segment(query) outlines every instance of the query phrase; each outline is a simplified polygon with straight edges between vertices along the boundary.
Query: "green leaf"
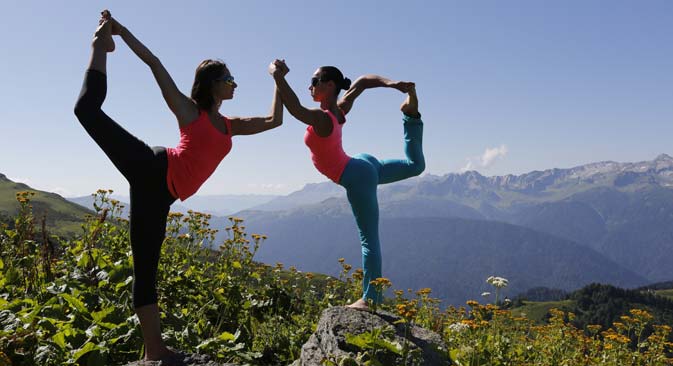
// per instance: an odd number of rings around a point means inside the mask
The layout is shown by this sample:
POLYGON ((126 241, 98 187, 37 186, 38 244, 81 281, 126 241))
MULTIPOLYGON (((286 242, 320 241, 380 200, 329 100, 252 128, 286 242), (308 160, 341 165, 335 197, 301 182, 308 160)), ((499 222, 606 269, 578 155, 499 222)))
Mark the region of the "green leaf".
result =
POLYGON ((83 302, 71 295, 66 293, 59 294, 59 296, 65 300, 70 306, 74 308, 79 312, 83 314, 89 314, 89 313, 85 306, 83 302))
POLYGON ((381 332, 375 329, 373 332, 366 332, 359 335, 355 335, 346 334, 346 342, 359 348, 365 350, 370 349, 375 350, 380 349, 384 349, 399 355, 402 355, 402 348, 399 344, 380 337, 381 332))
POLYGON ((22 316, 22 322, 23 320, 25 324, 32 324, 32 323, 35 319, 37 315, 42 309, 43 306, 39 305, 38 305, 33 308, 31 312, 22 316))
POLYGON ((100 311, 91 313, 92 319, 97 323, 102 323, 105 318, 116 310, 115 306, 110 306, 100 311))
POLYGON ((382 363, 375 358, 373 358, 364 362, 364 365, 367 366, 384 366, 382 363))
POLYGON ((52 341, 58 345, 62 350, 66 350, 67 346, 67 342, 66 341, 64 332, 58 332, 52 336, 52 341))
POLYGON ((355 336, 356 335, 347 334, 346 337, 346 343, 357 347, 361 349, 367 349, 370 347, 370 343, 367 337, 362 335, 363 334, 359 335, 355 336))
POLYGON ((228 303, 227 299, 221 294, 217 291, 214 291, 213 294, 216 300, 221 303, 225 304, 228 303))
POLYGON ((224 341, 234 341, 237 337, 233 334, 225 331, 218 336, 217 339, 224 341))
POLYGON ((238 261, 234 261, 232 264, 235 269, 242 269, 242 266, 240 262, 238 261))
POLYGON ((97 325, 93 325, 86 329, 85 333, 90 339, 95 337, 99 337, 101 334, 102 333, 99 326, 97 325))
POLYGON ((5 234, 10 238, 8 239, 14 239, 14 238, 17 234, 18 233, 14 230, 5 230, 5 234))
POLYGON ((386 349, 396 354, 401 355, 402 355, 402 347, 398 343, 394 342, 384 339, 377 339, 374 343, 380 347, 384 349, 386 349))
POLYGON ((16 269, 16 268, 11 267, 6 273, 6 280, 8 284, 18 284, 18 283, 20 279, 20 274, 16 269))
POLYGON ((86 252, 82 252, 77 259, 77 266, 81 268, 85 268, 89 266, 91 262, 90 260, 90 256, 86 252))
POLYGON ((92 351, 102 349, 94 343, 90 342, 86 342, 84 346, 74 351, 73 355, 74 361, 78 361, 81 357, 92 351))
POLYGON ((449 353, 450 358, 456 365, 461 366, 463 365, 459 359, 459 355, 460 351, 459 349, 452 349, 449 353))
POLYGON ((118 291, 126 286, 133 281, 133 277, 131 276, 130 276, 123 282, 119 283, 115 286, 115 290, 118 291))

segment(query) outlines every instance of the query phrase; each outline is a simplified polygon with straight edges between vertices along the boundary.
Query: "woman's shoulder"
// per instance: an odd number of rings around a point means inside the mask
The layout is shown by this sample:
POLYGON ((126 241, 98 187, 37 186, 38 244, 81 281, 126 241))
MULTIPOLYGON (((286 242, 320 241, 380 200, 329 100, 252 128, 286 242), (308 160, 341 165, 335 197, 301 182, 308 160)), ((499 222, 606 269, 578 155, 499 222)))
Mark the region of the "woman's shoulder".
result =
POLYGON ((207 111, 199 109, 197 114, 195 115, 197 116, 192 116, 189 121, 183 124, 181 124, 180 129, 189 128, 195 125, 200 121, 206 119, 208 119, 208 115, 207 111))
POLYGON ((343 112, 339 107, 337 110, 338 115, 328 109, 326 110, 322 110, 325 112, 329 115, 332 120, 338 122, 339 124, 343 124, 346 122, 346 118, 344 113, 343 112))

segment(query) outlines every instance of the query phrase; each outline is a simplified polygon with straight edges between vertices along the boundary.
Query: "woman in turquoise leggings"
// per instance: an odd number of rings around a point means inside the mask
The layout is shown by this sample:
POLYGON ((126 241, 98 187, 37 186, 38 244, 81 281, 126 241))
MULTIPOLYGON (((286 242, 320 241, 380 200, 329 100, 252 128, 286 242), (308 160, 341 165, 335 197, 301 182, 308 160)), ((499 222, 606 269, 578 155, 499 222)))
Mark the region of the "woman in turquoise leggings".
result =
POLYGON ((314 101, 320 102, 320 108, 308 109, 301 105, 297 97, 285 79, 289 69, 283 60, 275 60, 270 67, 278 69, 273 75, 284 105, 295 118, 308 125, 304 139, 311 152, 313 162, 317 169, 331 180, 345 188, 358 228, 362 247, 363 269, 363 297, 348 306, 367 310, 369 301, 380 304, 382 296, 370 282, 382 276, 382 264, 378 225, 379 225, 379 212, 376 186, 401 180, 421 174, 425 166, 422 145, 423 124, 420 117, 414 83, 394 81, 375 75, 366 75, 357 79, 353 84, 335 67, 327 66, 318 68, 312 77, 309 89, 314 101), (343 151, 341 137, 345 116, 350 110, 355 99, 367 88, 390 87, 407 94, 407 98, 402 105, 405 149, 406 159, 380 160, 368 154, 361 154, 350 157, 343 151), (347 90, 344 96, 337 101, 341 89, 347 90))

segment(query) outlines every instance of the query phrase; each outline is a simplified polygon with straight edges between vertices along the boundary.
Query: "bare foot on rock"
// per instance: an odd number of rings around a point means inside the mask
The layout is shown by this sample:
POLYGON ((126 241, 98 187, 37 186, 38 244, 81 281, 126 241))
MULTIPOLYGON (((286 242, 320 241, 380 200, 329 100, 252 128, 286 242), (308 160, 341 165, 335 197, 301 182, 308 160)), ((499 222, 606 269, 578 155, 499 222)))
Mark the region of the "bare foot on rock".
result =
POLYGON ((369 308, 366 301, 361 298, 351 304, 346 306, 347 307, 352 309, 368 311, 370 309, 369 308))

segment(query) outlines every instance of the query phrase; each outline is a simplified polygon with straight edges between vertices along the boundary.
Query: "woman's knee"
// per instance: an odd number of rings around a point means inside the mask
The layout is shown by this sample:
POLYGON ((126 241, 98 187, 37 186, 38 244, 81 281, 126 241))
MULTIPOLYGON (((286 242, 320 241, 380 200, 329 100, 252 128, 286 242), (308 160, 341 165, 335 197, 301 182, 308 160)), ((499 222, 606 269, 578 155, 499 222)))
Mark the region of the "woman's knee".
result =
POLYGON ((86 118, 89 113, 89 107, 88 109, 86 105, 80 98, 76 103, 74 107, 74 113, 80 121, 86 118))
POLYGON ((412 176, 417 176, 421 174, 425 169, 425 163, 424 159, 417 159, 411 163, 411 170, 412 176))
POLYGON ((74 113, 80 122, 87 121, 96 118, 98 114, 102 112, 100 108, 93 106, 85 100, 81 98, 76 102, 74 109, 74 113))

